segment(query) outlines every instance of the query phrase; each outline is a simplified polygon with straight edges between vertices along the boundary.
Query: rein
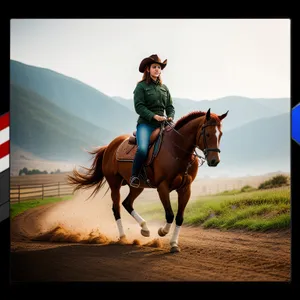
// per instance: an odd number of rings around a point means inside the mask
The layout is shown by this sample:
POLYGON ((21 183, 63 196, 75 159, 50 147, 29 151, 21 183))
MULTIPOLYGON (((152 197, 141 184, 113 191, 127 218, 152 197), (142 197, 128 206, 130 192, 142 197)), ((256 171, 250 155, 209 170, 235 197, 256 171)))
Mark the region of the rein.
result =
MULTIPOLYGON (((206 160, 206 158, 207 154, 205 157, 203 157, 196 152, 196 149, 194 149, 193 153, 189 152, 182 148, 172 141, 172 144, 176 147, 180 149, 182 151, 188 154, 194 155, 194 160, 193 158, 191 162, 189 162, 187 167, 186 174, 190 166, 194 163, 195 157, 198 157, 200 160, 199 166, 202 166, 206 160)), ((181 133, 176 130, 172 123, 165 121, 172 129, 174 131, 183 138, 185 137, 181 134, 181 133)), ((197 145, 192 145, 196 148, 200 149, 202 151, 197 145)))

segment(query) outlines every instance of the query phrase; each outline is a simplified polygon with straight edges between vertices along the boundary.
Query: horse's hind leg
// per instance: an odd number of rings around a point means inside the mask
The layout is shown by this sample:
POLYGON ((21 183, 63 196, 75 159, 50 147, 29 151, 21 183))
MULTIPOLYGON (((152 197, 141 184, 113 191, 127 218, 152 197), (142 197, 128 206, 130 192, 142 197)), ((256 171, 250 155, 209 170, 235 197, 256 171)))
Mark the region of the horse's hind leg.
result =
POLYGON ((139 196, 144 189, 145 188, 134 188, 130 187, 130 191, 128 195, 122 203, 122 204, 127 211, 138 223, 141 227, 141 234, 146 237, 148 237, 150 236, 150 232, 148 228, 147 227, 146 221, 134 210, 133 205, 134 200, 139 196))
POLYGON ((120 201, 121 197, 120 195, 120 191, 122 180, 121 176, 116 175, 116 176, 109 178, 111 177, 106 177, 106 178, 111 190, 111 198, 113 203, 112 208, 113 212, 117 225, 119 233, 119 237, 121 241, 122 240, 126 238, 121 219, 120 210, 120 201))

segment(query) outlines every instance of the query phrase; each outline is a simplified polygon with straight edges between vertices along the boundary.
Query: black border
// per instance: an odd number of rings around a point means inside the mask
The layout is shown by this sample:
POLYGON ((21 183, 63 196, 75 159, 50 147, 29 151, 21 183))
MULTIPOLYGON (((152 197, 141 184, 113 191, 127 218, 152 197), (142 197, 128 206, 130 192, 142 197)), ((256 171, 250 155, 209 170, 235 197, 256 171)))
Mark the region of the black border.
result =
MULTIPOLYGON (((10 280, 10 262, 9 264, 10 256, 10 218, 6 218, 1 222, 0 220, 0 285, 9 286, 10 280)), ((9 76, 2 76, 2 83, 4 80, 4 84, 1 86, 6 86, 7 88, 2 90, 2 94, 0 108, 0 116, 2 116, 10 111, 10 107, 9 86, 10 88, 9 80, 9 76)), ((5 28, 4 34, 2 36, 3 39, 7 38, 9 42, 8 44, 3 43, 1 48, 6 52, 4 53, 10 53, 10 23, 5 23, 1 22, 1 29, 5 28)), ((10 62, 9 60, 1 60, 1 69, 9 72, 10 62)), ((2 176, 9 176, 10 172, 1 172, 0 175, 0 181, 2 176)), ((6 190, 5 193, 1 193, 0 196, 7 195, 6 190)), ((5 202, 6 199, 1 199, 1 202, 5 202)), ((1 287, 0 291, 1 295, 3 293, 1 287)), ((5 55, 1 57, 7 57, 5 55)), ((4 19, 0 20, 3 21, 4 19)))
MULTIPOLYGON (((299 174, 299 152, 300 148, 298 143, 291 138, 291 229, 291 278, 292 278, 291 282, 292 286, 299 285, 299 279, 297 270, 299 266, 299 259, 297 254, 299 253, 299 243, 296 243, 296 237, 299 236, 299 230, 297 224, 298 219, 296 215, 297 211, 298 211, 297 207, 299 204, 300 195, 299 192, 299 176, 297 180, 297 166, 299 174)), ((295 82, 297 66, 299 65, 299 44, 296 43, 295 37, 297 36, 296 32, 298 23, 295 18, 291 20, 291 64, 290 62, 291 70, 291 110, 298 104, 300 100, 299 95, 299 89, 296 88, 295 82)), ((291 121, 291 129, 292 127, 292 119, 291 121)))

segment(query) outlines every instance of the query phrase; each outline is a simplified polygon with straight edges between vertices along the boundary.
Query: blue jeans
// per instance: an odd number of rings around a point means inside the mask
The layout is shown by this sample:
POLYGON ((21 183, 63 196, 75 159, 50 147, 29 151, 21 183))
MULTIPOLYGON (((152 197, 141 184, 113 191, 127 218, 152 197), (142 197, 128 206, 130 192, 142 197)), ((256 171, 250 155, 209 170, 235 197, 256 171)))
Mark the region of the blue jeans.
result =
POLYGON ((136 136, 138 148, 133 162, 132 171, 132 175, 137 177, 139 174, 141 170, 143 164, 147 158, 148 150, 150 142, 150 137, 152 133, 156 128, 148 124, 139 124, 137 127, 136 136))

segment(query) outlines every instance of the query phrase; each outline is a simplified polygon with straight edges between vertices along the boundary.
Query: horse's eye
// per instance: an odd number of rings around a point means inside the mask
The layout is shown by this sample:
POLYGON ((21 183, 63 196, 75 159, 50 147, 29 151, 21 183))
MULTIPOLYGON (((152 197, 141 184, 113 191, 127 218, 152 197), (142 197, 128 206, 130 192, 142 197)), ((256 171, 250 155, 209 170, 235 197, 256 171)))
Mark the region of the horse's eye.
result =
POLYGON ((206 136, 209 137, 210 136, 207 132, 206 136))

